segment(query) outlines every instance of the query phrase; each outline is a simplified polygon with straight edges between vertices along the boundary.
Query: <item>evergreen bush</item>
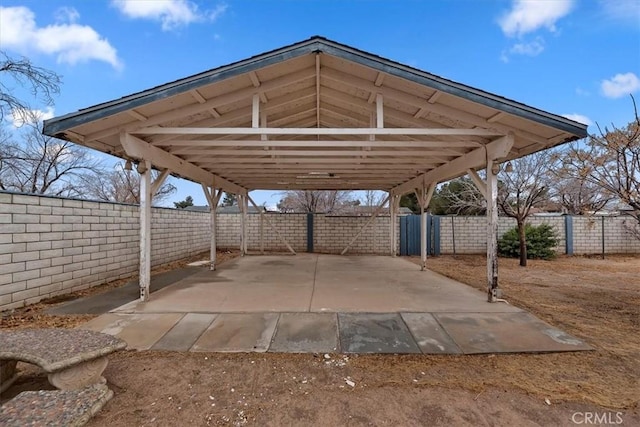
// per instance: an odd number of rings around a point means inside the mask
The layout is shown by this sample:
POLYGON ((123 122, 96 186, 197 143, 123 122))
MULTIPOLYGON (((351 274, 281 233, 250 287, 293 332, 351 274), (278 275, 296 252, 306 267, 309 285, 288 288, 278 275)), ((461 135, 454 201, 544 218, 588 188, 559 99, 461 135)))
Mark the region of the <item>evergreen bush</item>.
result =
MULTIPOLYGON (((543 224, 535 226, 526 223, 525 228, 527 255, 527 259, 551 259, 557 255, 553 249, 557 245, 559 241, 553 228, 547 224, 543 224)), ((517 226, 508 231, 499 239, 498 244, 499 255, 515 258, 519 257, 520 253, 520 246, 517 226)))

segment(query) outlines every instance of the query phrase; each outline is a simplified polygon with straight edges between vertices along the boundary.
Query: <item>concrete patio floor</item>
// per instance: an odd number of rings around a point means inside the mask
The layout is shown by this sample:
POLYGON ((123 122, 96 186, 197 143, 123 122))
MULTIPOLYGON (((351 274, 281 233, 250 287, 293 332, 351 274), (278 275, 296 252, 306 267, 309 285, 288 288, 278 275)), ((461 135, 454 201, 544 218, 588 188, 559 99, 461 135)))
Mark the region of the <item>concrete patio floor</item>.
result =
POLYGON ((347 256, 301 254, 294 256, 245 256, 225 263, 213 272, 205 268, 151 294, 149 302, 132 301, 87 323, 85 328, 112 334, 124 339, 132 349, 227 352, 303 352, 472 354, 477 353, 577 351, 591 349, 587 345, 518 308, 502 303, 487 303, 485 293, 430 271, 420 271, 418 266, 405 259, 382 256, 347 256))

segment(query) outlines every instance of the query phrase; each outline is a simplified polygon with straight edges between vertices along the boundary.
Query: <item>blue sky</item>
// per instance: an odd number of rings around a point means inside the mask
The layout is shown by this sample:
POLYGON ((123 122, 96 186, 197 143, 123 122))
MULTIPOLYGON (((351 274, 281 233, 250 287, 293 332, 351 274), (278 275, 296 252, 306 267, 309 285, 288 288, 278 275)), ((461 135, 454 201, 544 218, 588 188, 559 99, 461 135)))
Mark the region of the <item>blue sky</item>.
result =
MULTIPOLYGON (((233 1, 143 0, 131 1, 43 0, 19 1, 3 0, 0 4, 0 49, 11 55, 25 55, 35 64, 55 71, 63 77, 63 85, 52 110, 33 104, 48 116, 60 115, 123 96, 318 35, 475 87, 587 123, 591 133, 597 130, 594 124, 624 126, 632 119, 631 93, 640 99, 640 0, 530 0, 348 1, 233 1)), ((201 188, 187 181, 172 179, 178 190, 168 203, 192 196, 197 204, 206 204, 201 188)), ((255 192, 252 196, 256 202, 274 206, 281 196, 267 192, 255 192)))

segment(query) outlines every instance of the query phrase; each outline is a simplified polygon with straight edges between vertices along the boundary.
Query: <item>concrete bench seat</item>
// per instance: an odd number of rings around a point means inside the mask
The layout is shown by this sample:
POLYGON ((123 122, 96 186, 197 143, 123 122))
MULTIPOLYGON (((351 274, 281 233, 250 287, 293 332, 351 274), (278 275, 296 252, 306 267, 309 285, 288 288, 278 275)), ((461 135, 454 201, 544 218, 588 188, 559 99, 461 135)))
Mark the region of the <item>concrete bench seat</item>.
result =
POLYGON ((108 363, 106 356, 116 351, 126 348, 126 342, 113 336, 93 331, 74 329, 25 329, 0 331, 0 392, 6 390, 16 379, 16 365, 18 361, 34 364, 42 368, 48 375, 49 382, 58 389, 63 390, 81 389, 86 386, 104 382, 102 374, 108 363))
POLYGON ((0 425, 4 427, 40 426, 45 427, 73 427, 85 425, 113 396, 113 392, 103 384, 98 384, 81 389, 71 390, 56 390, 26 391, 21 393, 0 407, 0 425))

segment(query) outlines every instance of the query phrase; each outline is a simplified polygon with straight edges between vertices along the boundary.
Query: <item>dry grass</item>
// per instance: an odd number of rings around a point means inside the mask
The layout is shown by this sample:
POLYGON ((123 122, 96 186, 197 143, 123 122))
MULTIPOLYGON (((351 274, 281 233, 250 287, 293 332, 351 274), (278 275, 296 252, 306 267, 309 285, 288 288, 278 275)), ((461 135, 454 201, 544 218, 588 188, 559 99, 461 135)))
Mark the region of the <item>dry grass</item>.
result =
MULTIPOLYGON (((585 401, 608 408, 628 408, 637 407, 640 394, 640 272, 640 256, 608 256, 606 260, 590 257, 561 257, 552 261, 531 260, 526 268, 518 267, 518 260, 501 258, 499 262, 500 282, 505 298, 512 304, 525 309, 551 324, 586 341, 596 349, 592 352, 564 353, 537 355, 504 355, 500 356, 433 358, 431 365, 433 385, 446 385, 481 391, 486 387, 512 387, 537 395, 551 396, 556 399, 585 401)), ((481 256, 442 256, 428 260, 429 269, 484 291, 486 287, 486 259, 481 256)))

